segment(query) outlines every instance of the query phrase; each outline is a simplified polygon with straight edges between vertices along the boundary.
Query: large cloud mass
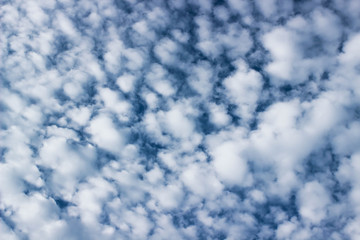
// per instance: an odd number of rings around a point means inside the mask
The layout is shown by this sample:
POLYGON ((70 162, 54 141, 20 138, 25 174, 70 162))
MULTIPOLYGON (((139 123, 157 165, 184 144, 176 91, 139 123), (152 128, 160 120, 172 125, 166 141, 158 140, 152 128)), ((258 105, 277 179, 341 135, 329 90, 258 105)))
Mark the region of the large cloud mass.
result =
POLYGON ((198 1, 79 0, 5 1, 0 5, 0 76, 1 80, 0 97, 0 239, 299 239, 360 239, 360 51, 360 4, 359 0, 301 1, 258 0, 198 1))

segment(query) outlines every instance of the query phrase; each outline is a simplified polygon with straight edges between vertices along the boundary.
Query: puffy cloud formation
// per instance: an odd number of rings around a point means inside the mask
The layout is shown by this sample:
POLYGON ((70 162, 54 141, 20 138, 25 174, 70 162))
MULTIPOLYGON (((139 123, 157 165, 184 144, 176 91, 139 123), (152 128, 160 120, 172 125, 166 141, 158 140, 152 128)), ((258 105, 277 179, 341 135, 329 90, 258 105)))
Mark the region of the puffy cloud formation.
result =
POLYGON ((207 239, 360 239, 360 21, 359 0, 302 1, 256 0, 195 1, 83 0, 2 1, 0 8, 0 127, 0 239, 207 239))

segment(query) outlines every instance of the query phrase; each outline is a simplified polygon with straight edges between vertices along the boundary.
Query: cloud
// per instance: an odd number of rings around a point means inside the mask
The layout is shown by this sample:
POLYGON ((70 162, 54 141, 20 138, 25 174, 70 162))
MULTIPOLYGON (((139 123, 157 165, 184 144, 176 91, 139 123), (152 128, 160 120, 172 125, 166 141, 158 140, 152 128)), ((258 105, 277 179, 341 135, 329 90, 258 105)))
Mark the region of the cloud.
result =
POLYGON ((132 91, 133 90, 136 79, 135 76, 134 76, 130 74, 125 74, 120 76, 119 76, 116 81, 116 82, 119 87, 123 92, 128 93, 132 91))
POLYGON ((205 1, 87 1, 62 0, 58 1, 6 1, 1 7, 0 54, 0 239, 283 239, 357 239, 360 214, 359 144, 360 140, 359 111, 360 95, 359 80, 359 24, 358 1, 268 1, 231 0, 219 2, 205 1))
POLYGON ((249 120, 252 116, 251 115, 254 111, 262 86, 261 79, 261 75, 257 72, 247 67, 246 63, 240 61, 237 65, 238 69, 235 74, 229 77, 224 80, 224 84, 230 97, 236 104, 238 108, 237 112, 245 121, 249 120))
POLYGON ((188 118, 182 108, 182 106, 175 106, 170 110, 161 115, 164 122, 165 128, 165 129, 175 137, 178 138, 189 138, 194 132, 195 128, 194 124, 191 119, 188 118))
POLYGON ((97 144, 100 147, 104 149, 115 153, 119 153, 124 145, 125 141, 124 137, 120 129, 117 129, 110 117, 104 114, 101 114, 92 119, 87 129, 87 131, 91 134, 93 143, 97 144))
POLYGON ((265 2, 259 1, 255 1, 255 2, 258 7, 258 8, 263 15, 267 18, 271 17, 277 11, 276 0, 273 0, 265 2))
POLYGON ((227 115, 226 108, 225 110, 224 106, 213 104, 209 104, 210 116, 210 121, 215 125, 219 127, 224 127, 228 125, 230 121, 231 120, 229 115, 227 115))
POLYGON ((194 165, 187 169, 182 173, 181 178, 185 185, 195 194, 200 196, 204 198, 214 198, 222 192, 223 186, 219 181, 214 174, 211 174, 211 169, 206 169, 206 167, 199 166, 194 164, 194 165))
POLYGON ((151 88, 152 88, 158 93, 166 97, 168 97, 174 94, 175 92, 171 82, 169 81, 169 77, 167 72, 161 65, 155 64, 151 66, 151 71, 147 74, 146 79, 148 82, 151 88))
POLYGON ((312 182, 306 183, 304 187, 299 192, 299 210, 300 214, 305 220, 315 224, 321 221, 327 216, 326 207, 330 202, 330 200, 326 190, 323 186, 316 181, 312 182))
POLYGON ((166 38, 164 38, 155 46, 154 51, 155 54, 163 64, 174 64, 176 61, 176 54, 178 50, 178 47, 176 43, 170 39, 166 38))
POLYGON ((245 181, 246 173, 247 175, 248 168, 247 164, 245 160, 241 158, 240 154, 238 152, 238 147, 235 143, 229 142, 225 142, 214 149, 212 154, 214 158, 214 166, 215 170, 221 179, 226 183, 233 185, 247 185, 245 181))

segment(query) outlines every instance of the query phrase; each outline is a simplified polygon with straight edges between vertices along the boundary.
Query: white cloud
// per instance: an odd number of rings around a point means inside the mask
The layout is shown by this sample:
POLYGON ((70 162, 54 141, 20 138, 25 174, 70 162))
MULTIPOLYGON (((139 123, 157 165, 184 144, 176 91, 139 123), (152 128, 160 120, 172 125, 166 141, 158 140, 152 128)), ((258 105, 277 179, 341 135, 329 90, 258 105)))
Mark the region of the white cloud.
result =
POLYGON ((316 181, 312 181, 305 184, 303 188, 299 192, 299 203, 298 201, 299 207, 299 211, 302 218, 310 223, 316 224, 321 222, 327 215, 326 206, 330 203, 330 199, 329 195, 327 191, 320 183, 316 181))
POLYGON ((166 130, 168 130, 174 137, 181 138, 189 138, 194 132, 194 125, 191 119, 190 119, 183 113, 181 108, 177 108, 175 107, 169 111, 164 113, 164 122, 166 130))
POLYGON ((178 231, 173 224, 171 219, 171 215, 163 214, 165 215, 160 215, 156 216, 156 223, 157 227, 154 229, 154 233, 151 237, 150 239, 169 239, 167 238, 181 239, 181 235, 178 232, 178 231))
POLYGON ((70 198, 75 190, 78 181, 93 173, 94 163, 94 150, 92 146, 78 146, 80 147, 72 146, 66 141, 72 137, 67 138, 64 136, 54 136, 43 142, 43 146, 40 150, 40 157, 36 163, 42 166, 50 169, 54 172, 51 176, 51 187, 61 195, 66 198, 70 198))
POLYGON ((170 210, 179 207, 180 204, 182 200, 184 194, 182 189, 181 186, 173 184, 167 184, 169 185, 159 188, 155 188, 152 192, 153 196, 158 202, 161 208, 160 209, 170 210))
POLYGON ((345 155, 354 153, 360 149, 360 124, 357 122, 351 122, 348 127, 343 127, 339 129, 339 133, 334 137, 333 142, 336 152, 345 155))
POLYGON ((18 238, 14 232, 6 225, 2 219, 0 219, 0 237, 5 239, 14 240, 18 239, 18 238))
POLYGON ((296 230, 297 226, 295 223, 287 221, 278 226, 278 227, 276 231, 276 235, 277 239, 287 239, 291 238, 291 234, 296 230))
POLYGON ((227 9, 227 8, 222 5, 215 7, 214 10, 214 15, 219 19, 223 21, 227 21, 229 17, 229 13, 227 9))
POLYGON ((126 57, 127 61, 126 66, 131 70, 138 70, 142 68, 145 62, 145 58, 140 50, 130 48, 123 51, 123 55, 126 57))
POLYGON ((4 100, 1 101, 8 106, 12 111, 18 114, 24 110, 25 106, 26 103, 24 101, 18 94, 12 93, 4 89, 1 92, 4 97, 4 100))
POLYGON ((105 111, 108 110, 116 114, 117 114, 118 119, 121 121, 128 121, 131 113, 131 105, 126 101, 121 99, 119 93, 116 92, 108 88, 101 88, 100 90, 99 88, 99 93, 100 99, 104 102, 104 106, 103 110, 105 111))
POLYGON ((69 118, 77 124, 81 126, 83 126, 87 124, 90 118, 91 113, 89 108, 88 108, 84 106, 79 108, 74 108, 68 111, 67 113, 69 118))
POLYGON ((41 233, 46 233, 45 229, 43 230, 44 227, 53 224, 54 221, 58 221, 58 209, 55 203, 52 199, 48 199, 44 198, 41 194, 37 193, 29 197, 23 201, 14 218, 15 222, 23 227, 22 230, 33 238, 36 236, 40 237, 41 233))
POLYGON ((172 31, 172 34, 175 40, 180 42, 183 43, 187 43, 189 39, 190 38, 188 33, 187 32, 183 32, 178 29, 176 29, 172 31))
POLYGON ((41 7, 36 4, 36 3, 32 1, 28 1, 27 3, 26 1, 26 7, 25 7, 27 14, 27 15, 32 22, 38 26, 40 26, 40 27, 47 24, 49 19, 49 16, 45 14, 41 7))
POLYGON ((223 186, 216 177, 214 173, 211 172, 211 169, 208 169, 206 166, 194 164, 188 168, 182 173, 181 178, 185 185, 195 194, 200 196, 204 198, 213 198, 220 194, 223 190, 223 186))
POLYGON ((271 63, 267 66, 267 71, 271 74, 286 81, 292 80, 291 76, 292 72, 292 61, 297 58, 301 57, 298 48, 294 39, 294 37, 290 31, 282 27, 279 27, 268 33, 264 35, 264 47, 268 48, 273 57, 275 61, 271 63))
POLYGON ((360 156, 359 152, 357 152, 352 155, 350 159, 346 158, 342 159, 342 162, 336 174, 337 179, 343 184, 350 184, 352 188, 351 189, 349 193, 349 200, 352 205, 353 205, 353 211, 356 211, 357 215, 358 216, 360 212, 360 207, 359 209, 358 203, 360 200, 360 178, 358 174, 357 175, 358 170, 359 172, 360 166, 359 162, 360 156))
POLYGON ((176 52, 178 51, 178 47, 176 43, 170 39, 166 38, 163 39, 155 46, 154 51, 155 54, 160 60, 163 64, 174 64, 176 59, 176 52))
POLYGON ((63 13, 59 11, 56 16, 56 22, 59 28, 64 34, 68 35, 69 38, 78 39, 78 33, 76 29, 73 25, 72 21, 63 13))
POLYGON ((143 124, 146 130, 150 136, 153 136, 156 141, 156 142, 167 143, 171 140, 166 136, 163 135, 161 125, 159 118, 156 114, 152 113, 146 113, 144 117, 143 124))
POLYGON ((233 0, 229 0, 227 1, 230 7, 233 11, 236 11, 240 13, 240 14, 244 14, 245 16, 249 13, 250 9, 250 4, 245 0, 239 0, 241 1, 233 0))
POLYGON ((312 19, 313 23, 314 33, 320 35, 326 42, 330 42, 334 43, 334 47, 335 47, 339 40, 341 36, 341 30, 340 21, 337 15, 335 14, 331 11, 323 8, 320 8, 313 11, 312 15, 312 19), (326 32, 325 29, 329 29, 326 32))
POLYGON ((146 237, 150 231, 153 225, 147 217, 140 214, 137 214, 133 212, 127 211, 126 213, 125 211, 125 216, 126 222, 128 222, 131 227, 131 232, 134 237, 138 239, 141 239, 146 238, 146 237))
POLYGON ((70 98, 75 99, 79 97, 83 92, 82 86, 77 83, 71 82, 69 82, 65 84, 63 88, 64 88, 64 90, 65 94, 69 96, 70 98))
POLYGON ((259 0, 255 1, 255 3, 258 7, 262 14, 267 18, 271 17, 274 13, 276 13, 277 8, 277 4, 276 0, 264 1, 260 1, 259 0))
POLYGON ((223 127, 227 126, 230 122, 230 116, 228 115, 227 114, 224 108, 224 106, 213 104, 209 104, 210 116, 210 121, 215 125, 218 127, 223 127))
POLYGON ((213 166, 215 171, 223 182, 230 185, 237 185, 244 186, 249 185, 248 173, 249 169, 246 160, 241 155, 240 151, 241 147, 241 142, 232 142, 228 141, 222 143, 218 146, 211 150, 211 153, 213 157, 213 166))
POLYGON ((350 221, 345 228, 345 233, 351 238, 349 239, 355 240, 360 237, 360 232, 357 226, 359 225, 360 221, 358 218, 357 218, 350 221))
POLYGON ((119 76, 116 81, 116 82, 119 87, 123 92, 128 93, 132 91, 133 91, 135 82, 136 80, 135 76, 134 76, 130 74, 126 74, 119 76))
POLYGON ((250 70, 244 61, 240 61, 236 64, 238 69, 235 74, 225 79, 224 82, 226 89, 229 93, 230 99, 232 100, 237 104, 239 116, 241 116, 245 121, 250 120, 255 109, 258 98, 262 87, 261 76, 259 73, 251 69, 250 70))
POLYGON ((223 33, 217 33, 216 37, 221 45, 222 46, 226 49, 228 57, 235 60, 239 60, 239 57, 244 57, 246 53, 250 50, 253 45, 253 42, 250 35, 250 32, 246 29, 238 28, 240 27, 236 24, 228 24, 227 27, 226 31, 223 33))
POLYGON ((74 197, 74 201, 78 207, 81 220, 85 224, 91 227, 97 227, 100 215, 102 211, 103 204, 110 198, 110 196, 116 192, 114 187, 110 183, 105 180, 101 178, 90 178, 87 183, 80 185, 78 191, 74 197))
MULTIPOLYGON (((115 39, 108 43, 107 48, 107 52, 106 52, 104 57, 107 70, 111 72, 112 73, 117 73, 119 70, 122 62, 121 61, 122 52, 125 50, 123 44, 119 39, 115 39)), ((115 37, 117 36, 114 33, 115 37)))
POLYGON ((1 8, 0 51, 1 92, 0 105, 0 239, 195 239, 199 238, 250 239, 256 234, 260 239, 357 239, 360 212, 359 143, 358 106, 360 102, 358 41, 359 41, 358 1, 318 1, 294 2, 230 0, 220 3, 209 1, 173 1, 165 4, 160 1, 118 1, 104 0, 100 2, 63 0, 57 1, 15 1, 4 3, 1 8))
POLYGON ((151 170, 146 173, 146 174, 148 181, 152 184, 158 184, 158 183, 163 181, 164 174, 163 173, 161 169, 157 166, 156 166, 151 170))
POLYGON ((166 70, 160 65, 158 64, 153 64, 151 67, 151 71, 146 75, 146 79, 150 86, 151 87, 158 93, 166 97, 168 97, 174 94, 175 92, 171 82, 169 81, 169 77, 166 70))
POLYGON ((356 43, 358 42, 360 38, 360 34, 356 34, 352 36, 351 36, 349 40, 346 43, 344 47, 344 53, 339 56, 340 60, 344 65, 345 68, 351 67, 355 67, 358 63, 360 61, 359 56, 355 54, 358 51, 359 47, 356 43))
POLYGON ((112 152, 117 153, 121 152, 123 147, 126 142, 124 133, 119 129, 115 126, 111 118, 105 114, 101 114, 92 119, 87 130, 92 136, 92 141, 100 147, 104 149, 112 152))
POLYGON ((266 198, 263 192, 259 190, 255 189, 251 191, 250 194, 251 197, 255 202, 262 203, 266 202, 266 198))
POLYGON ((149 39, 153 41, 156 39, 156 36, 154 32, 150 29, 147 22, 143 20, 137 22, 132 26, 134 30, 140 34, 144 37, 149 39))

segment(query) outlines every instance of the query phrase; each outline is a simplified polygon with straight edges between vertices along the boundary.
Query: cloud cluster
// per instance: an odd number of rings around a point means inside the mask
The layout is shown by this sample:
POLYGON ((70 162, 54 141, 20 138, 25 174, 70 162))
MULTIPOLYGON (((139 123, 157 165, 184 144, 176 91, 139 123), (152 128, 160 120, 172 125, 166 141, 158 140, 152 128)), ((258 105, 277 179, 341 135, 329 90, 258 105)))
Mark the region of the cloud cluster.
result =
POLYGON ((73 0, 27 1, 3 1, 0 7, 0 82, 0 239, 272 239, 360 239, 360 210, 360 82, 360 47, 359 1, 252 1, 248 0, 202 1, 73 0))

